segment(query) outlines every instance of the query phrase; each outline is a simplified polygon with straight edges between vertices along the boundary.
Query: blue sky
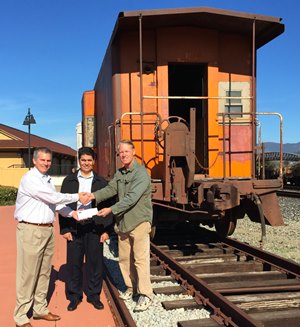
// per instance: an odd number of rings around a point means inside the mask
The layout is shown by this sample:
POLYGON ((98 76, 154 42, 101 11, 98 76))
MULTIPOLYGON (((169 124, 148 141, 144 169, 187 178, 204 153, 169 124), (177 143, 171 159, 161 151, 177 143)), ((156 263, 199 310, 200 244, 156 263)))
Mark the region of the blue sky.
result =
MULTIPOLYGON (((299 33, 300 27, 299 19, 300 5, 299 0, 221 0, 217 1, 171 0, 150 1, 144 0, 112 0, 108 1, 98 0, 11 0, 1 1, 0 8, 0 95, 1 123, 27 132, 27 127, 22 125, 29 106, 38 124, 31 126, 31 133, 76 148, 76 125, 81 119, 81 99, 83 91, 92 90, 118 14, 122 11, 148 9, 195 7, 210 7, 280 17, 285 25, 285 33, 258 50, 257 75, 257 111, 280 112, 284 117, 283 143, 300 143, 300 127, 298 115, 299 109, 300 63, 299 33)), ((262 141, 279 142, 279 118, 273 118, 268 121, 262 120, 262 141)))

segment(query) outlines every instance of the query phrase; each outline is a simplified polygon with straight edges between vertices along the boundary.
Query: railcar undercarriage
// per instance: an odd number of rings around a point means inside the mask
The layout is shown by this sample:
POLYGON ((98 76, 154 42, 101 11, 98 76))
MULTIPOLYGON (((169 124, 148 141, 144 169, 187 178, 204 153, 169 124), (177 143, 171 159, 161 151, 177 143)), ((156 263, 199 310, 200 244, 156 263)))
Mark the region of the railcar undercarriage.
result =
POLYGON ((169 124, 163 131, 163 139, 160 143, 164 150, 164 160, 161 178, 152 179, 152 198, 155 211, 154 221, 168 224, 185 221, 193 223, 215 226, 216 231, 223 236, 231 235, 235 229, 237 221, 247 215, 252 221, 261 223, 262 231, 262 241, 265 234, 265 223, 274 226, 283 225, 283 220, 278 202, 276 191, 282 187, 282 179, 264 180, 253 178, 226 177, 222 178, 210 178, 203 174, 195 174, 194 142, 195 138, 195 119, 193 109, 191 111, 190 128, 180 118, 169 124))

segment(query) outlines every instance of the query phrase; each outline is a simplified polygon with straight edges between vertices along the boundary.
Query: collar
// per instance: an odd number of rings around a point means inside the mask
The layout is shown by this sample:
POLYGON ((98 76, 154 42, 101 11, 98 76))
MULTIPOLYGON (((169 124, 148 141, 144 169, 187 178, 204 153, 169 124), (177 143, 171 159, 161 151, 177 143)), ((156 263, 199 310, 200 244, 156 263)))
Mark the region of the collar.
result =
POLYGON ((90 175, 86 177, 87 176, 83 176, 81 173, 81 170, 79 169, 77 174, 77 178, 82 178, 89 179, 94 177, 94 175, 93 171, 91 171, 90 175))
POLYGON ((133 162, 133 164, 128 168, 130 169, 126 169, 125 167, 123 167, 121 169, 122 174, 125 174, 131 172, 135 170, 139 164, 137 160, 135 158, 133 162))
POLYGON ((43 174, 35 167, 34 166, 31 170, 34 174, 42 178, 49 178, 49 175, 47 174, 43 174))

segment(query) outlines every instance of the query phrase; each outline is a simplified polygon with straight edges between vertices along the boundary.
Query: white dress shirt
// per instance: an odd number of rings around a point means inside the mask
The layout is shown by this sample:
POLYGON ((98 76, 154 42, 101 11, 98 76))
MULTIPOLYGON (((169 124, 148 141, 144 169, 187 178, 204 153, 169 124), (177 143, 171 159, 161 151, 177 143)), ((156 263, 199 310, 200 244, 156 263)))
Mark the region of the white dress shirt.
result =
MULTIPOLYGON (((90 193, 91 191, 93 178, 94 176, 93 171, 91 171, 90 175, 86 177, 82 175, 81 170, 79 170, 77 176, 79 184, 79 188, 78 192, 86 192, 90 193)), ((72 217, 73 211, 71 208, 65 205, 59 205, 58 204, 57 209, 62 216, 65 217, 72 217)), ((92 207, 92 203, 91 201, 85 205, 83 205, 79 200, 77 203, 77 210, 83 210, 88 209, 92 207)))
POLYGON ((56 205, 59 204, 65 204, 75 202, 79 200, 79 194, 65 194, 56 192, 55 187, 49 175, 45 175, 39 172, 35 167, 29 171, 22 177, 17 196, 15 214, 15 219, 19 221, 23 221, 42 224, 51 223, 55 221, 56 205))
MULTIPOLYGON (((91 172, 89 176, 84 176, 81 174, 81 170, 79 170, 78 173, 79 188, 79 192, 91 192, 92 187, 92 183, 94 175, 92 171, 91 172)), ((84 205, 79 201, 78 201, 77 205, 77 209, 87 209, 92 207, 92 203, 91 201, 88 203, 84 205)))

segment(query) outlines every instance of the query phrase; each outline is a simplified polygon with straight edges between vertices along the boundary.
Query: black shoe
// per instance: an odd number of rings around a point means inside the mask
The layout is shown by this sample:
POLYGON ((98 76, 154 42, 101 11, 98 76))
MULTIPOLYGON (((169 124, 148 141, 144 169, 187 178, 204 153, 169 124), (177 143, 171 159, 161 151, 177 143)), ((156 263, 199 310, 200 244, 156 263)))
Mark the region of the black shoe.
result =
POLYGON ((87 299, 87 302, 92 304, 93 305, 95 309, 100 310, 104 308, 104 306, 102 302, 98 299, 87 299))
POLYGON ((78 299, 74 298, 76 299, 72 299, 69 304, 67 308, 68 311, 72 311, 76 310, 77 307, 81 301, 82 300, 78 299))

